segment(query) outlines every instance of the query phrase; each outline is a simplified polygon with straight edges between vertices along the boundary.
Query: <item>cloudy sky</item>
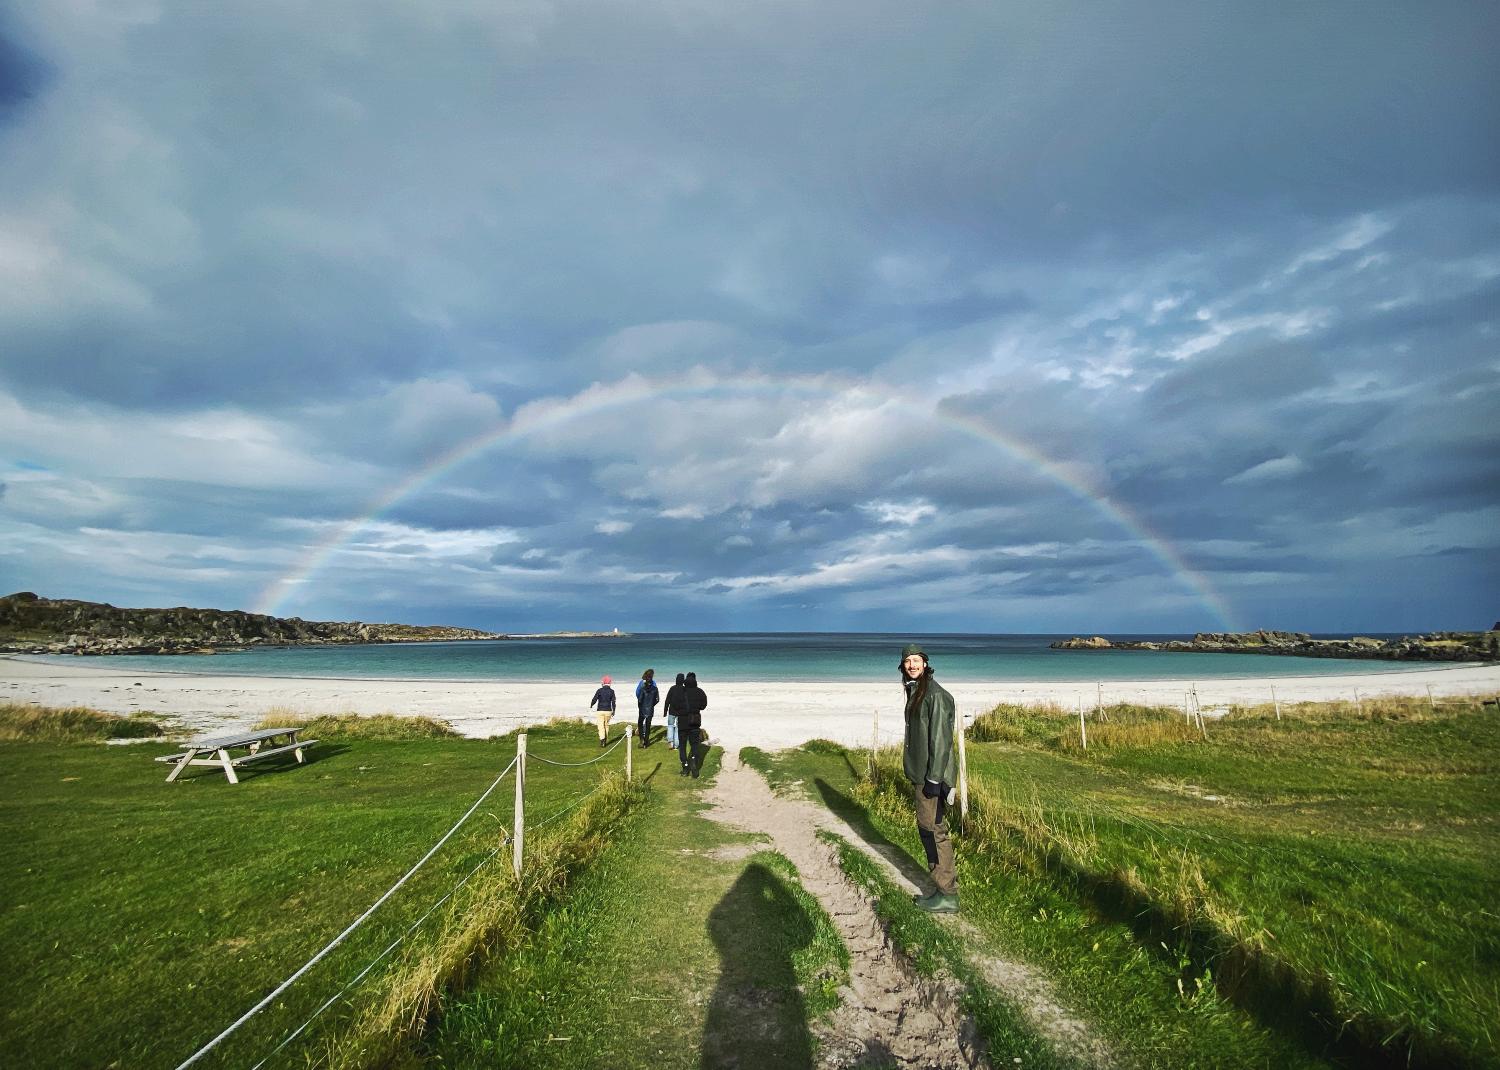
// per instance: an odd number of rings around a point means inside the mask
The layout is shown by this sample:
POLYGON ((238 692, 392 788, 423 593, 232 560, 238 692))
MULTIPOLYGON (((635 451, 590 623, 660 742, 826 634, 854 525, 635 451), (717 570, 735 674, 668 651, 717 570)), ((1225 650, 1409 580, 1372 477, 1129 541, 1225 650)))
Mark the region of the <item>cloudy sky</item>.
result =
POLYGON ((1133 4, 462 0, 64 0, 0 3, 0 588, 133 605, 204 605, 324 619, 393 620, 509 629, 1163 631, 1249 627, 1369 631, 1485 627, 1500 615, 1500 25, 1493 3, 1133 4))

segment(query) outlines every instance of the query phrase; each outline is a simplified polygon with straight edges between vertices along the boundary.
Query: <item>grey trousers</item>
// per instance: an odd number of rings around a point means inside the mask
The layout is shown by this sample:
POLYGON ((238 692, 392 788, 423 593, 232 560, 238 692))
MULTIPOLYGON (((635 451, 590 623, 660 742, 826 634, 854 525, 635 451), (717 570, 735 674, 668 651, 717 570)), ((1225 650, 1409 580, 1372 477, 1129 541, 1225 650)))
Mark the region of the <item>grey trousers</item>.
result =
POLYGON ((957 877, 952 844, 945 821, 947 807, 945 798, 929 798, 923 795, 921 785, 914 785, 915 803, 919 835, 926 853, 929 869, 938 892, 949 895, 957 894, 957 877))

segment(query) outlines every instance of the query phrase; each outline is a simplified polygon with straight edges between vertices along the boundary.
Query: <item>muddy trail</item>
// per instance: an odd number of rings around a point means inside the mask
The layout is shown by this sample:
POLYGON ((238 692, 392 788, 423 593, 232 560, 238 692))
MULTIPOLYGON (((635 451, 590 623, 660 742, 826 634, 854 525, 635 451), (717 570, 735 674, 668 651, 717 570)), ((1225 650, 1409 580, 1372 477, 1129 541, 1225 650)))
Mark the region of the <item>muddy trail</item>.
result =
MULTIPOLYGON (((838 930, 850 954, 850 976, 832 1020, 818 1028, 821 1070, 870 1066, 892 1066, 939 1070, 990 1066, 983 1044, 961 1009, 962 988, 953 978, 925 978, 916 973, 902 952, 893 946, 867 895, 844 876, 833 847, 817 838, 818 829, 829 829, 859 848, 869 850, 857 833, 834 814, 809 802, 784 798, 773 793, 763 777, 726 750, 722 767, 706 797, 712 808, 705 816, 732 826, 768 836, 774 848, 795 863, 806 890, 818 900, 838 930)), ((975 954, 972 960, 990 983, 1005 994, 1058 1053, 1085 1066, 1109 1066, 1109 1053, 1092 1029, 1059 1004, 1046 977, 1025 964, 990 955, 975 954)), ((890 858, 870 852, 898 884, 921 892, 890 858)), ((946 920, 968 936, 970 946, 981 946, 979 935, 961 916, 946 920)))

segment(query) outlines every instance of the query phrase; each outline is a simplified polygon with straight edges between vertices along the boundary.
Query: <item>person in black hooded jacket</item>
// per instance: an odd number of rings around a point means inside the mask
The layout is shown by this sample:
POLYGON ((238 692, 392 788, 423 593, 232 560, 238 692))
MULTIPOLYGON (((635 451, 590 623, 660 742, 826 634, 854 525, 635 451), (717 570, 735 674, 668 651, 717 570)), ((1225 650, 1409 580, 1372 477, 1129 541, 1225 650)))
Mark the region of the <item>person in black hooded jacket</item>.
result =
POLYGON ((680 775, 691 775, 694 779, 699 776, 704 750, 701 740, 701 714, 708 704, 706 692, 699 686, 694 672, 688 672, 685 677, 680 700, 680 711, 677 718, 679 745, 679 755, 682 766, 680 775))
POLYGON ((679 748, 678 718, 682 710, 682 701, 685 678, 684 673, 678 673, 674 683, 668 690, 663 703, 663 709, 666 716, 667 730, 667 745, 674 750, 679 748))

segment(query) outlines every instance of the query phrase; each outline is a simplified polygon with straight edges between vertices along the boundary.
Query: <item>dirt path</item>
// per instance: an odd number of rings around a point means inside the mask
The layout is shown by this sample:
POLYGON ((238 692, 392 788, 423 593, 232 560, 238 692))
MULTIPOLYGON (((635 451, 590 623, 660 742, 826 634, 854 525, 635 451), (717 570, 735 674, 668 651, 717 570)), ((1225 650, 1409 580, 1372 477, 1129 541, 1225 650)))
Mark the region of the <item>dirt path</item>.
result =
MULTIPOLYGON (((857 833, 823 807, 774 795, 764 779, 726 749, 723 766, 706 797, 713 807, 706 816, 771 837, 773 847, 796 864, 806 890, 817 898, 836 925, 851 955, 850 980, 842 994, 843 1004, 820 1036, 823 1068, 880 1065, 946 1070, 988 1066, 971 1024, 960 1011, 958 984, 918 976, 901 953, 891 945, 869 898, 844 877, 833 849, 815 836, 819 827, 834 831, 856 846, 865 847, 857 833)), ((975 961, 988 980, 1012 999, 1035 1028, 1063 1054, 1093 1066, 1109 1065, 1108 1051, 1089 1028, 1060 1005, 1045 977, 1024 964, 991 956, 976 956, 975 961)), ((887 858, 871 853, 903 887, 912 884, 887 858)), ((980 947, 980 935, 960 917, 952 921, 980 947)))

